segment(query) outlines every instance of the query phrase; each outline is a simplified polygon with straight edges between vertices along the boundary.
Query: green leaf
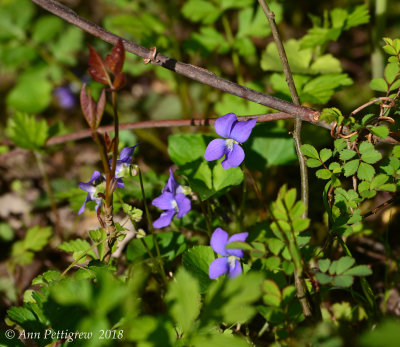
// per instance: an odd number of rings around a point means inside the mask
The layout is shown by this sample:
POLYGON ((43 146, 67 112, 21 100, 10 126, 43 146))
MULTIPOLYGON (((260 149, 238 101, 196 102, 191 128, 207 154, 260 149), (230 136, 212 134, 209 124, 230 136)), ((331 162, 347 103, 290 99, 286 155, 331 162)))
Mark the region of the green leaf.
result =
POLYGON ((249 244, 245 242, 239 241, 229 242, 225 247, 225 249, 236 249, 249 250, 247 251, 253 250, 253 247, 249 244))
POLYGON ((364 265, 358 265, 344 272, 344 275, 355 276, 368 276, 372 274, 372 271, 368 266, 364 265))
POLYGON ((205 138, 203 135, 197 134, 180 134, 176 135, 172 135, 168 137, 168 151, 170 158, 174 161, 176 165, 181 166, 199 159, 203 159, 206 147, 205 138))
POLYGON ((380 175, 375 176, 372 181, 370 187, 371 189, 375 189, 381 186, 385 183, 386 183, 389 178, 387 175, 383 174, 378 174, 380 175))
POLYGON ((375 127, 369 128, 370 132, 376 136, 377 136, 384 139, 385 138, 389 135, 389 130, 387 126, 383 125, 379 126, 377 126, 375 127))
POLYGON ((279 307, 282 299, 282 295, 280 290, 278 286, 274 281, 270 280, 265 280, 262 287, 263 289, 264 294, 263 296, 263 300, 265 304, 270 306, 279 307))
POLYGON ((17 83, 8 95, 6 99, 7 105, 19 111, 31 113, 38 113, 44 110, 50 103, 53 94, 51 94, 53 87, 45 75, 46 71, 42 69, 38 70, 29 70, 20 75, 17 83))
POLYGON ((227 170, 223 168, 221 164, 216 164, 213 169, 213 187, 215 191, 219 191, 229 186, 239 185, 243 181, 244 177, 243 171, 238 167, 231 168, 227 170))
POLYGON ((332 157, 332 151, 331 149, 323 148, 320 152, 320 159, 324 162, 325 162, 332 157))
POLYGON ((312 145, 308 144, 304 144, 301 146, 301 150, 302 154, 311 158, 318 159, 319 161, 319 155, 317 150, 312 145))
POLYGON ((242 1, 234 0, 219 0, 220 6, 224 11, 230 9, 237 9, 246 8, 252 5, 254 1, 250 0, 240 0, 242 1))
MULTIPOLYGON (((54 57, 58 62, 71 66, 77 64, 77 58, 78 52, 82 49, 83 43, 83 31, 76 27, 68 26, 59 37, 57 41, 50 44, 49 47, 54 57)), ((129 24, 132 25, 132 22, 129 24)))
POLYGON ((370 17, 367 5, 363 4, 356 7, 353 12, 349 13, 347 17, 346 24, 344 29, 347 30, 352 27, 367 23, 369 23, 370 17))
POLYGON ((200 307, 201 297, 199 291, 199 286, 198 281, 187 272, 184 268, 180 268, 175 276, 175 280, 170 282, 168 287, 168 291, 165 298, 168 304, 171 315, 179 328, 186 334, 192 329, 192 326, 200 311, 200 307))
POLYGON ((194 337, 190 339, 190 345, 194 347, 207 347, 211 346, 216 347, 227 347, 225 346, 234 347, 248 347, 249 345, 245 340, 240 338, 236 336, 229 335, 225 334, 198 334, 194 336, 194 337))
POLYGON ((209 267, 211 263, 215 258, 213 250, 208 246, 196 246, 191 248, 184 253, 182 259, 182 264, 185 269, 195 278, 199 281, 200 289, 200 293, 202 294, 206 293, 212 281, 209 277, 209 267))
POLYGON ((327 274, 323 273, 316 273, 316 275, 315 275, 318 282, 322 285, 324 285, 330 283, 332 279, 332 277, 327 274))
MULTIPOLYGON (((258 7, 255 14, 253 8, 249 7, 242 10, 239 14, 239 28, 237 34, 237 38, 241 38, 246 36, 259 37, 265 37, 270 35, 271 31, 267 21, 265 20, 265 16, 263 12, 261 7, 258 7)), ((279 8, 282 7, 278 4, 279 8)))
POLYGON ((355 261, 355 259, 351 257, 347 256, 343 257, 341 257, 337 262, 336 269, 335 273, 339 275, 343 273, 347 270, 352 266, 354 265, 355 261))
POLYGON ((354 175, 356 173, 359 166, 360 161, 358 159, 354 159, 344 164, 343 168, 344 172, 344 175, 347 177, 354 175))
POLYGON ((215 51, 220 54, 227 53, 230 47, 229 43, 224 36, 213 27, 200 27, 200 33, 193 33, 191 36, 192 40, 198 44, 203 47, 206 52, 211 52, 215 51))
POLYGON ((384 72, 385 78, 388 84, 392 84, 398 77, 400 71, 400 67, 399 63, 390 63, 386 65, 384 72))
POLYGON ((316 170, 316 175, 318 178, 326 180, 326 179, 330 179, 332 175, 332 172, 327 169, 321 169, 317 171, 316 170))
POLYGON ((39 44, 47 42, 54 38, 58 34, 59 34, 63 27, 63 21, 55 16, 50 15, 46 15, 39 18, 34 24, 32 34, 32 38, 35 42, 39 44))
POLYGON ((324 44, 330 41, 336 41, 341 33, 341 29, 337 28, 327 28, 315 27, 308 30, 307 34, 301 39, 301 48, 313 48, 324 44))
POLYGON ((181 10, 183 15, 188 19, 195 22, 202 22, 206 24, 210 24, 214 22, 218 18, 222 12, 215 6, 211 2, 202 0, 188 0, 184 5, 181 10))
POLYGON ((322 105, 327 103, 338 88, 351 85, 353 82, 348 76, 347 74, 328 74, 320 76, 316 77, 306 83, 300 95, 302 102, 309 102, 322 105))
POLYGON ((340 151, 340 155, 339 156, 340 160, 346 161, 352 158, 356 155, 356 151, 349 149, 344 149, 340 151))
POLYGON ((375 170, 374 167, 369 164, 362 162, 361 162, 357 172, 357 177, 362 180, 364 180, 371 181, 373 178, 375 174, 375 170))
POLYGON ((353 284, 353 280, 354 280, 352 276, 342 275, 341 276, 337 276, 333 278, 332 284, 336 286, 345 288, 349 287, 353 284))
POLYGON ((361 153, 361 159, 365 162, 371 164, 373 164, 382 159, 382 157, 381 153, 376 150, 372 144, 366 141, 362 142, 359 148, 359 152, 361 153))
POLYGON ((331 263, 329 259, 322 259, 318 260, 318 266, 321 272, 326 272, 328 269, 331 263))
POLYGON ((309 168, 314 168, 322 166, 323 164, 320 160, 311 158, 310 158, 308 159, 307 159, 306 163, 309 168))
MULTIPOLYGON (((76 259, 80 258, 81 255, 88 250, 87 255, 93 258, 93 259, 97 259, 97 257, 92 248, 90 251, 91 245, 85 240, 84 240, 77 238, 79 239, 72 240, 68 242, 64 242, 57 247, 57 248, 66 252, 74 253, 73 254, 73 258, 76 259)), ((85 259, 85 257, 83 257, 83 262, 85 259)))
POLYGON ((0 240, 3 242, 7 242, 12 241, 12 240, 14 237, 14 231, 10 225, 4 222, 0 222, 0 240))
POLYGON ((388 88, 386 81, 382 78, 373 78, 369 84, 369 85, 372 90, 383 92, 386 92, 388 88))
POLYGON ((45 120, 36 120, 34 116, 30 116, 24 113, 17 112, 14 117, 10 117, 7 124, 6 133, 9 138, 19 147, 31 150, 37 150, 43 147, 47 140, 49 128, 45 120))
POLYGON ((262 293, 261 286, 265 276, 261 273, 254 272, 250 272, 231 279, 226 279, 213 282, 207 292, 205 297, 203 310, 200 319, 201 325, 219 324, 222 321, 228 324, 244 323, 250 320, 256 313, 253 303, 259 299, 262 293))
MULTIPOLYGON (((304 49, 300 49, 300 42, 296 40, 290 40, 283 44, 287 55, 292 74, 306 74, 310 72, 309 67, 312 57, 312 50, 308 48, 304 49)), ((266 71, 282 71, 282 67, 278 52, 275 43, 271 42, 263 53, 261 60, 261 68, 266 71)))

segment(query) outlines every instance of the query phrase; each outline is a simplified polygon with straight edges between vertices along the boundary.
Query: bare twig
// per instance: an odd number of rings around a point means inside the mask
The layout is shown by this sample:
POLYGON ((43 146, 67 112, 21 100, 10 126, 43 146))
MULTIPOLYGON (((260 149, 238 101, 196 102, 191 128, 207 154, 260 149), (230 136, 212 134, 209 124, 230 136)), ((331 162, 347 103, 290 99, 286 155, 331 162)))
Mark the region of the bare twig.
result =
POLYGON ((358 107, 358 108, 351 112, 350 116, 353 115, 354 115, 367 107, 379 101, 388 101, 389 103, 388 107, 393 107, 394 105, 394 101, 392 98, 388 97, 378 97, 380 98, 376 98, 358 107))
POLYGON ((293 116, 311 122, 317 122, 321 113, 306 107, 297 105, 280 99, 242 86, 219 77, 207 70, 190 64, 183 63, 157 52, 154 55, 154 49, 150 50, 135 43, 122 38, 81 17, 69 8, 53 0, 30 0, 50 12, 79 28, 111 44, 116 44, 118 39, 122 39, 126 51, 130 52, 145 59, 153 64, 158 65, 197 81, 223 91, 254 102, 292 115, 293 116))
MULTIPOLYGON (((258 0, 258 1, 264 12, 268 20, 271 29, 275 44, 276 44, 286 80, 291 96, 292 100, 295 105, 300 105, 300 100, 296 89, 291 71, 285 51, 282 41, 279 34, 275 20, 275 15, 270 9, 266 1, 264 0, 258 0)), ((300 118, 296 118, 293 135, 300 168, 301 188, 301 199, 305 206, 305 210, 303 214, 303 218, 306 218, 308 213, 308 202, 309 198, 308 183, 308 173, 305 159, 301 151, 301 131, 302 121, 300 118)))

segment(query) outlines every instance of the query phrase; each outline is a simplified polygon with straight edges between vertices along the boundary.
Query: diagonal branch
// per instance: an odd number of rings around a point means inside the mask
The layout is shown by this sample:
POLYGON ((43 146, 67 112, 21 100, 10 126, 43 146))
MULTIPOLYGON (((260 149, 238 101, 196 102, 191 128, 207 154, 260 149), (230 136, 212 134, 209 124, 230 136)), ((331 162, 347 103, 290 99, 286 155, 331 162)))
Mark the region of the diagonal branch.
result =
MULTIPOLYGON (((150 50, 135 43, 121 38, 124 44, 125 49, 130 52, 145 59, 153 64, 161 66, 191 79, 210 86, 222 91, 289 114, 297 118, 310 122, 318 122, 320 113, 312 109, 294 104, 266 94, 245 87, 219 77, 207 70, 190 64, 186 64, 156 52, 154 49, 150 50)), ((33 2, 57 16, 92 35, 112 44, 116 44, 120 37, 89 21, 81 17, 69 8, 53 0, 30 0, 33 2)))

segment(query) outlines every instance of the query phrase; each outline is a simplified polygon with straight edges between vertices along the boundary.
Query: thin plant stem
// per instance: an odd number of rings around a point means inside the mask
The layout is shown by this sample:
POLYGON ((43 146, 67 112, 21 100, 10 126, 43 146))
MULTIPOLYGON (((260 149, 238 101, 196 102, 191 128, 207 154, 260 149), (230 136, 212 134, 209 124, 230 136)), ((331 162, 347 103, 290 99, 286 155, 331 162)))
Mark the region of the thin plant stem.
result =
POLYGON ((246 202, 247 184, 246 180, 246 176, 244 175, 242 187, 242 196, 241 201, 239 218, 240 232, 244 232, 244 213, 246 202))
POLYGON ((164 269, 163 262, 155 232, 153 226, 150 214, 148 208, 145 194, 142 176, 141 171, 141 170, 138 166, 138 172, 141 190, 143 201, 144 206, 149 229, 153 237, 153 242, 156 250, 158 262, 159 269, 165 285, 167 284, 167 278, 164 269))
POLYGON ((56 232, 60 239, 63 240, 63 236, 60 218, 57 207, 54 197, 49 178, 46 171, 43 161, 42 155, 39 151, 34 151, 34 153, 38 167, 43 179, 44 183, 45 190, 49 198, 50 203, 52 211, 54 218, 54 220, 56 232))
MULTIPOLYGON (((266 1, 264 0, 258 0, 258 1, 266 16, 270 25, 274 41, 277 47, 283 70, 293 103, 300 106, 300 100, 296 89, 291 71, 285 51, 283 44, 278 31, 276 23, 274 19, 275 15, 270 9, 266 1)), ((300 167, 301 187, 301 199, 306 207, 302 218, 306 218, 308 214, 309 197, 308 174, 306 163, 306 161, 301 151, 301 130, 302 122, 300 118, 296 118, 293 134, 293 137, 300 167)))
MULTIPOLYGON (((283 70, 293 103, 296 105, 300 105, 300 100, 298 96, 284 47, 278 31, 276 23, 274 19, 275 15, 270 9, 266 1, 264 0, 258 0, 259 3, 263 10, 270 25, 274 41, 277 47, 283 70)), ((293 137, 300 167, 301 187, 301 199, 305 207, 305 210, 302 216, 303 218, 307 218, 308 212, 309 196, 308 175, 306 163, 305 159, 301 151, 301 127, 302 123, 301 119, 296 118, 295 125, 293 133, 293 137)), ((296 265, 294 274, 295 280, 295 284, 297 292, 305 317, 308 318, 318 319, 321 315, 319 306, 313 308, 303 276, 302 269, 298 269, 296 265)), ((298 249, 296 245, 294 245, 294 249, 298 249)))
POLYGON ((385 33, 386 23, 387 10, 387 6, 388 0, 374 0, 375 14, 375 22, 372 28, 372 39, 373 51, 371 55, 371 62, 372 78, 378 78, 383 77, 384 73, 385 58, 380 44, 381 40, 385 33))
MULTIPOLYGON (((235 71, 237 78, 238 83, 242 85, 244 82, 243 75, 242 77, 240 66, 240 61, 238 53, 233 49, 232 54, 232 61, 235 71)), ((222 22, 226 36, 227 40, 231 45, 232 46, 234 42, 234 39, 233 34, 227 17, 224 13, 224 15, 222 15, 222 22)))

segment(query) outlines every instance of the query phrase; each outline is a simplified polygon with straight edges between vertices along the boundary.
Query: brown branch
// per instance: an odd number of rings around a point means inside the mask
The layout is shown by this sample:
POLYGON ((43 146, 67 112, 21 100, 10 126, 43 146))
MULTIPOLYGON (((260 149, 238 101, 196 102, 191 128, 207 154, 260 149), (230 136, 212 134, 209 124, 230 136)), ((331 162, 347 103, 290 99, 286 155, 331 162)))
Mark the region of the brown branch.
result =
POLYGON ((293 116, 309 122, 318 122, 320 113, 312 109, 294 104, 280 99, 245 87, 219 77, 207 70, 190 64, 183 63, 154 51, 122 38, 83 18, 78 15, 69 8, 53 0, 30 0, 33 2, 57 16, 92 35, 112 44, 117 44, 118 39, 122 39, 126 51, 130 52, 145 59, 153 64, 161 66, 184 76, 228 93, 289 114, 293 116))
MULTIPOLYGON (((217 118, 210 118, 206 119, 182 119, 168 120, 150 121, 132 122, 119 124, 119 130, 143 129, 190 126, 206 126, 213 125, 216 119, 217 118)), ((46 146, 51 146, 58 145, 72 141, 75 141, 91 137, 92 133, 91 129, 84 129, 68 134, 56 136, 49 138, 46 143, 46 146)), ((292 115, 281 112, 276 113, 247 116, 238 116, 241 120, 256 119, 258 123, 294 118, 292 115)), ((15 155, 27 152, 23 149, 17 148, 4 154, 0 155, 0 163, 15 155)), ((97 132, 103 134, 114 130, 114 125, 108 125, 97 128, 97 132)), ((0 143, 3 145, 11 145, 12 141, 4 140, 0 143)))

